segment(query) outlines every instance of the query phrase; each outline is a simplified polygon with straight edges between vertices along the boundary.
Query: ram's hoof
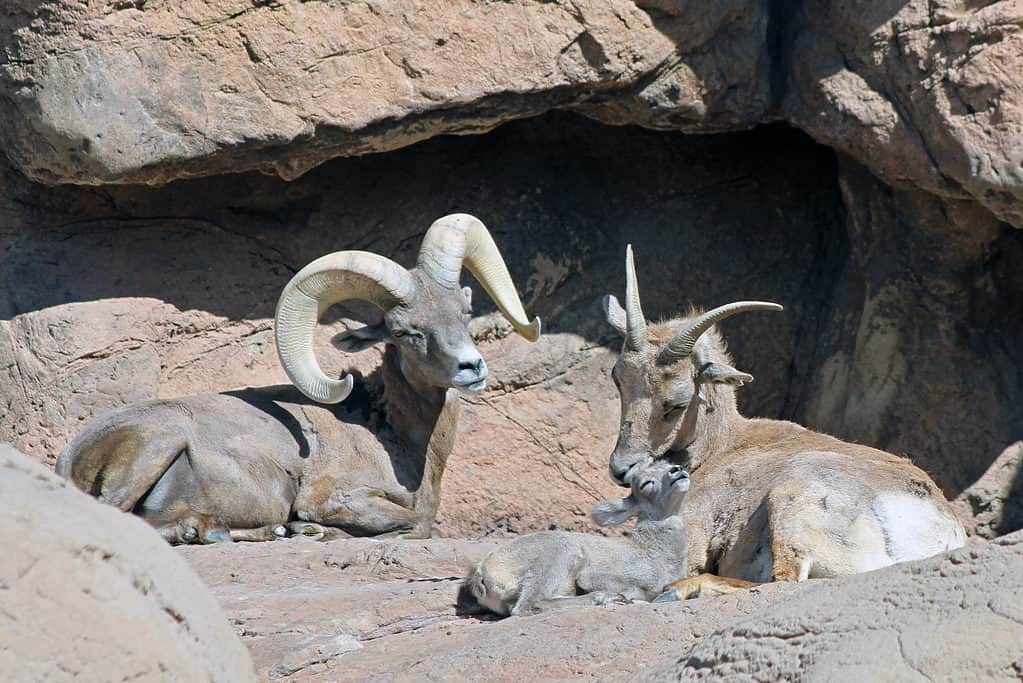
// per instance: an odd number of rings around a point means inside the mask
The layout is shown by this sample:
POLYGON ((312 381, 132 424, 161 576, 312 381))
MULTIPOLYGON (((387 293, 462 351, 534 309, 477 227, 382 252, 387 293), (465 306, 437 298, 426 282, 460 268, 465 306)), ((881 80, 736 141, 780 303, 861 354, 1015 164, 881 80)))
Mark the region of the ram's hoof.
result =
POLYGON ((666 591, 665 591, 655 598, 652 602, 656 603, 661 602, 679 601, 680 599, 677 589, 672 588, 666 591))
POLYGON ((273 539, 278 539, 287 538, 288 534, 288 529, 283 525, 277 525, 272 528, 271 532, 273 539))
POLYGON ((319 540, 323 538, 326 533, 322 525, 310 522, 292 522, 288 524, 288 531, 294 536, 303 536, 315 540, 319 540))

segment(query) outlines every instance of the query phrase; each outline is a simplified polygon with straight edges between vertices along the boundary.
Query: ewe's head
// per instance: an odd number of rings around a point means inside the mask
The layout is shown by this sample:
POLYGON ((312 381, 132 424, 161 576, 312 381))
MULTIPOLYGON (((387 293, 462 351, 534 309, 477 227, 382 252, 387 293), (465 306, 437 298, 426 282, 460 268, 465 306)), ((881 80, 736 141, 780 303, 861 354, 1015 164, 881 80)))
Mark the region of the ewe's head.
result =
POLYGON ((629 496, 620 500, 603 502, 595 506, 591 514, 594 521, 601 526, 617 525, 634 516, 641 520, 651 520, 658 521, 681 513, 683 501, 690 484, 689 475, 682 466, 663 460, 647 458, 632 469, 628 476, 631 492, 629 496))
POLYGON ((323 403, 337 403, 346 397, 354 384, 350 374, 341 380, 330 379, 321 371, 313 352, 313 334, 320 315, 333 304, 354 298, 369 301, 384 311, 383 323, 351 331, 351 336, 362 342, 386 341, 396 346, 405 376, 438 388, 455 388, 475 392, 485 388, 488 370, 468 331, 471 289, 458 285, 462 265, 471 271, 518 333, 534 342, 540 335, 540 320, 529 321, 498 249, 481 221, 466 214, 453 214, 437 220, 425 235, 415 268, 408 270, 383 256, 361 251, 336 252, 315 260, 295 275, 285 288, 278 303, 275 326, 278 355, 291 381, 308 397, 323 403))
MULTIPOLYGON (((713 327, 715 323, 738 312, 753 310, 783 310, 780 305, 767 302, 747 301, 731 303, 704 313, 665 323, 648 325, 641 308, 631 244, 626 253, 627 288, 625 309, 612 294, 605 297, 604 307, 607 320, 625 339, 622 351, 612 371, 612 377, 619 391, 621 403, 621 421, 619 438, 609 460, 609 473, 614 481, 625 487, 631 469, 647 457, 659 458, 671 452, 680 452, 692 445, 706 426, 698 421, 701 405, 707 401, 710 386, 731 387, 752 381, 753 377, 732 367, 724 343, 713 327)), ((734 395, 730 388, 718 392, 717 399, 725 409, 728 401, 734 410, 734 395)))

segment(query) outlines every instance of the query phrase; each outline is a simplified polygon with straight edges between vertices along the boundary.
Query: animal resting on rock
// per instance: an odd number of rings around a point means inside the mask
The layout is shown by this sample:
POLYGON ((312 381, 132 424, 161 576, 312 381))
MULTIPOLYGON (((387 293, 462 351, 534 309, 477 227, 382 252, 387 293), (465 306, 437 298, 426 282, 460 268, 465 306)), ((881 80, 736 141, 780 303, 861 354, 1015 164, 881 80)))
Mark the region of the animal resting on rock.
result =
POLYGON ((848 575, 925 557, 964 545, 966 533, 937 486, 927 474, 906 459, 867 446, 848 443, 786 421, 743 417, 736 408, 735 389, 754 377, 735 369, 714 324, 738 311, 781 310, 780 305, 764 302, 739 302, 665 322, 648 324, 642 311, 631 245, 626 254, 627 291, 624 309, 612 295, 603 299, 607 321, 626 339, 612 372, 622 402, 619 437, 609 460, 610 476, 624 486, 632 469, 648 457, 664 458, 688 468, 694 482, 684 513, 688 541, 688 571, 675 587, 682 598, 700 592, 729 590, 723 576, 758 582, 848 575))
POLYGON ((541 531, 521 536, 491 553, 473 568, 466 580, 469 590, 480 605, 500 615, 522 615, 573 604, 604 604, 616 600, 650 600, 662 593, 665 586, 684 572, 686 567, 686 533, 681 515, 684 499, 689 487, 689 476, 682 467, 663 460, 648 459, 629 472, 631 492, 628 497, 595 505, 591 517, 602 526, 621 524, 633 516, 639 517, 636 526, 620 539, 566 531, 541 531))
POLYGON ((485 388, 488 370, 469 333, 471 290, 459 286, 462 265, 473 273, 517 332, 533 342, 540 334, 540 319, 528 320, 501 255, 482 222, 464 213, 438 219, 425 234, 416 265, 411 271, 377 254, 357 251, 336 252, 313 261, 295 275, 282 292, 274 321, 277 347, 284 369, 301 394, 285 385, 146 402, 117 409, 94 419, 60 454, 56 471, 101 500, 144 517, 171 542, 209 542, 221 540, 266 540, 292 532, 321 536, 325 525, 352 535, 400 534, 428 538, 438 507, 441 477, 453 446, 459 409, 457 390, 477 392, 485 388), (349 330, 342 343, 349 350, 380 341, 386 341, 379 397, 360 392, 344 405, 336 405, 352 393, 354 378, 333 379, 323 374, 313 353, 313 335, 320 316, 334 303, 355 299, 369 301, 384 311, 382 323, 349 330))

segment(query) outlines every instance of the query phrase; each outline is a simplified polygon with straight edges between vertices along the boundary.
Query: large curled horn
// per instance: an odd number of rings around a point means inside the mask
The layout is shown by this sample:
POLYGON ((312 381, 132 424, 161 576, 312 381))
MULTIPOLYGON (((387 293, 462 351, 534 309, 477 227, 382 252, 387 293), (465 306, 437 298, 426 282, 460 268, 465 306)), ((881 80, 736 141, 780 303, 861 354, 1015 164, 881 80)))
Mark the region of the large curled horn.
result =
POLYGON ((627 277, 625 306, 627 322, 626 348, 635 352, 642 349, 646 341, 646 320, 641 305, 632 247, 629 243, 626 252, 626 273, 627 277))
POLYGON ((278 355, 289 378, 302 393, 313 400, 324 403, 337 403, 347 397, 354 385, 351 375, 335 381, 324 374, 315 357, 313 347, 314 332, 320 315, 333 304, 343 301, 357 299, 369 301, 385 311, 397 305, 410 302, 415 292, 415 284, 411 275, 403 267, 384 257, 363 251, 341 251, 318 258, 300 270, 285 287, 278 302, 275 319, 275 336, 278 355))
POLYGON ((435 221, 426 233, 418 257, 417 266, 439 284, 445 287, 458 288, 461 269, 464 265, 475 277, 491 297, 505 317, 518 333, 530 341, 534 341, 540 336, 541 326, 539 318, 529 321, 502 257, 489 232, 481 221, 469 214, 451 214, 435 221))
POLYGON ((659 364, 671 364, 689 356, 700 336, 716 323, 730 316, 744 311, 763 310, 782 311, 783 307, 777 303, 757 301, 739 301, 720 306, 697 317, 676 333, 668 343, 661 351, 657 358, 659 364))

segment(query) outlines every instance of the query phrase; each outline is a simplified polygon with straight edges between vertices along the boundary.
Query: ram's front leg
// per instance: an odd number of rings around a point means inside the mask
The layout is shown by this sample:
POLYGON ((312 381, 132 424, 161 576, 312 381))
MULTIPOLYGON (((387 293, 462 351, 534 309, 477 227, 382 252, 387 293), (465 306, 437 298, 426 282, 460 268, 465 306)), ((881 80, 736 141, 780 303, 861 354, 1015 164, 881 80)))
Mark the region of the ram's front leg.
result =
POLYGON ((354 536, 400 535, 410 537, 429 537, 429 519, 424 526, 421 516, 410 507, 411 503, 380 489, 368 487, 361 487, 348 491, 335 491, 321 504, 301 508, 295 511, 300 519, 338 528, 354 536))

